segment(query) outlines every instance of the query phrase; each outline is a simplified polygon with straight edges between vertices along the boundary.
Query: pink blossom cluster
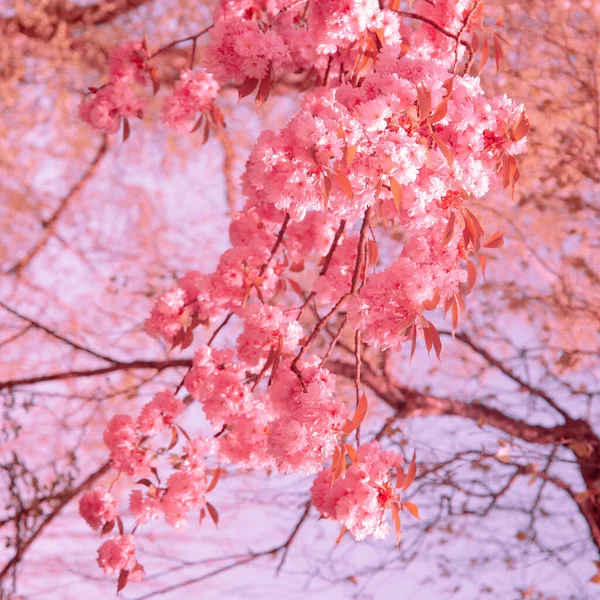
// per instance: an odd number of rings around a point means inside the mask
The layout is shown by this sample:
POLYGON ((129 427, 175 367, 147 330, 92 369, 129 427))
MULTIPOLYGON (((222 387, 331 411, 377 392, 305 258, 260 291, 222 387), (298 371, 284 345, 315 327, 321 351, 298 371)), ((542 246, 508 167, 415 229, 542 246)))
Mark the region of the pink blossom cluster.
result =
MULTIPOLYGON (((361 333, 363 343, 396 351, 421 328, 429 349, 432 331, 422 313, 441 305, 455 307, 472 285, 472 266, 467 278, 466 259, 480 250, 481 225, 465 205, 514 179, 513 158, 525 149, 524 135, 512 135, 524 108, 506 97, 487 99, 477 77, 449 73, 461 44, 425 23, 410 27, 399 13, 373 0, 327 0, 307 3, 278 0, 221 0, 204 57, 211 73, 184 71, 162 113, 165 123, 187 130, 198 113, 209 110, 221 83, 238 84, 310 70, 314 88, 302 98, 298 112, 280 132, 263 131, 251 153, 241 183, 247 202, 228 227, 231 247, 223 252, 213 273, 188 272, 156 300, 145 323, 148 333, 184 350, 193 343, 197 328, 223 320, 208 341, 202 338, 183 384, 202 409, 216 439, 190 438, 181 452, 174 449, 183 430, 177 422, 185 406, 172 392, 160 392, 135 419, 119 414, 110 421, 104 436, 114 467, 146 487, 131 492, 130 509, 139 525, 163 516, 176 530, 185 526, 190 511, 206 508, 207 479, 206 456, 214 453, 220 462, 244 468, 318 474, 312 489, 313 503, 323 516, 343 524, 357 540, 387 535, 386 511, 399 508, 391 473, 402 461, 401 456, 383 449, 377 441, 361 445, 347 470, 324 466, 349 447, 347 435, 362 423, 349 420, 341 386, 327 367, 330 356, 355 359, 355 350, 342 340, 345 326, 361 333), (225 325, 236 328, 236 342, 214 348, 216 336, 225 325), (170 452, 172 471, 161 485, 157 472, 159 456, 170 452), (170 448, 152 449, 152 438, 171 432, 170 448), (385 258, 378 257, 379 246, 386 244, 385 258)), ((132 46, 119 50, 111 60, 110 75, 120 81, 141 83, 145 77, 143 56, 132 46)), ((475 5, 467 0, 442 0, 422 10, 454 33, 475 5)), ((128 536, 111 539, 100 565, 105 569, 130 568, 128 536)), ((87 498, 81 512, 93 528, 99 528, 112 515, 110 500, 101 495, 87 498)), ((361 399, 360 378, 355 378, 356 396, 361 399)))
POLYGON ((219 93, 219 85, 214 79, 211 73, 204 70, 198 71, 185 70, 180 73, 179 79, 176 83, 174 92, 165 99, 162 111, 162 120, 164 124, 179 131, 189 132, 193 127, 197 119, 197 114, 208 110, 219 93))
POLYGON ((107 539, 100 547, 98 551, 98 564, 103 569, 106 574, 111 575, 122 570, 133 571, 137 564, 135 549, 135 540, 132 534, 113 536, 107 539))
POLYGON ((87 492, 82 495, 79 502, 79 512, 82 517, 91 528, 96 531, 106 524, 114 520, 117 515, 117 505, 112 495, 101 487, 98 487, 93 490, 87 492))
POLYGON ((343 524, 356 540, 362 540, 369 536, 384 538, 389 534, 389 526, 386 520, 386 513, 396 496, 396 492, 391 470, 403 462, 403 457, 393 452, 383 450, 379 443, 374 441, 363 445, 359 448, 356 464, 352 464, 340 478, 334 480, 331 469, 324 469, 317 476, 312 487, 312 501, 317 510, 325 517, 343 524))
POLYGON ((245 20, 238 18, 220 18, 214 25, 210 35, 210 41, 205 54, 205 63, 215 76, 218 81, 223 84, 229 82, 242 83, 246 78, 260 80, 286 67, 290 60, 290 55, 283 40, 275 31, 262 29, 256 20, 245 20))
POLYGON ((146 82, 146 70, 147 50, 143 42, 126 42, 112 49, 109 58, 109 82, 97 90, 92 90, 91 94, 85 98, 80 107, 80 117, 94 128, 110 134, 115 133, 119 128, 122 118, 142 117, 146 99, 137 95, 133 86, 134 82, 143 86, 146 82))

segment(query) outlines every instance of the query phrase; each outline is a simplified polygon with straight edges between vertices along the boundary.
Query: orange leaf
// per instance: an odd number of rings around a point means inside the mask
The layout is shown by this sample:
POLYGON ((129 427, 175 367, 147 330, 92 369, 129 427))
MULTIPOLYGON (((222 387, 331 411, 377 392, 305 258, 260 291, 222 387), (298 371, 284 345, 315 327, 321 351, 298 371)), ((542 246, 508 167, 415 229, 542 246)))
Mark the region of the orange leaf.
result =
POLYGON ((432 323, 428 321, 428 327, 424 328, 423 331, 426 343, 428 354, 433 346, 437 357, 439 361, 441 357, 442 343, 438 331, 432 323))
POLYGON ((497 35, 494 35, 494 40, 495 58, 496 62, 497 72, 498 74, 500 72, 500 68, 504 55, 501 45, 501 43, 497 35))
POLYGON ((429 115, 431 108, 431 92, 422 84, 417 85, 417 103, 419 111, 419 115, 420 121, 425 120, 429 115))
POLYGON ((217 467, 217 468, 214 473, 213 477, 210 484, 209 485, 206 490, 206 493, 210 492, 215 488, 220 477, 221 471, 220 467, 217 467))
POLYGON ((338 183, 348 198, 351 199, 353 198, 353 191, 352 186, 350 181, 346 175, 340 171, 338 171, 337 174, 338 183))
POLYGON ((518 141, 524 138, 528 133, 530 129, 530 124, 525 112, 523 111, 514 125, 511 132, 510 137, 513 141, 518 141))
POLYGON ((358 454, 356 449, 352 446, 348 444, 344 445, 346 451, 348 454, 352 462, 356 465, 356 464, 358 460, 358 454))
POLYGON ((450 95, 448 94, 440 103, 436 109, 433 113, 430 118, 430 123, 433 124, 437 123, 445 118, 448 108, 448 103, 450 95))
POLYGON ((401 537, 402 530, 401 532, 401 523, 398 504, 395 502, 391 504, 392 516, 392 522, 393 520, 396 536, 396 543, 398 549, 401 537))
POLYGON ((344 526, 343 526, 336 540, 335 545, 338 545, 342 540, 347 531, 348 531, 346 527, 344 526))
POLYGON ((467 263, 468 278, 466 292, 468 295, 476 283, 477 276, 477 272, 476 265, 470 260, 468 260, 467 263))
POLYGON ((421 520, 419 516, 419 511, 417 505, 411 502, 403 502, 404 506, 409 512, 412 516, 419 520, 421 520))
POLYGON ((403 190, 401 185, 394 179, 390 177, 390 186, 394 202, 399 213, 401 209, 403 201, 403 190))
POLYGON ((415 478, 416 474, 416 451, 414 451, 413 456, 409 465, 409 467, 402 487, 402 491, 407 490, 413 482, 415 478))
POLYGON ((482 48, 480 64, 479 72, 481 73, 483 70, 488 59, 489 55, 489 45, 487 40, 488 39, 484 37, 482 48))
POLYGON ((487 264, 487 260, 485 256, 479 256, 478 258, 484 281, 485 281, 485 273, 487 264))
POLYGON ((416 349, 417 335, 417 328, 416 324, 413 324, 412 328, 411 349, 409 362, 413 357, 416 349))
POLYGON ((438 147, 446 159, 451 169, 454 161, 454 153, 450 148, 440 137, 436 135, 431 135, 438 146, 438 147))
POLYGON ((405 479, 405 474, 403 469, 401 465, 397 464, 396 467, 396 488, 399 489, 403 486, 405 479))
POLYGON ((365 418, 367 413, 368 407, 368 403, 367 398, 365 394, 360 397, 353 420, 357 427, 361 425, 365 418))
POLYGON ((459 317, 460 315, 458 305, 456 298, 457 297, 454 297, 452 303, 452 333, 454 334, 458 326, 459 322, 459 317))
POLYGON ((423 302, 423 308, 426 310, 434 310, 438 306, 440 299, 440 295, 438 291, 436 289, 434 296, 431 300, 427 300, 423 302))
POLYGON ((488 248, 501 248, 504 244, 504 237, 505 233, 497 231, 489 237, 487 241, 483 245, 483 247, 488 248))
POLYGON ((368 252, 369 260, 372 265, 376 265, 379 261, 379 254, 378 245, 375 240, 368 240, 368 252))
POLYGON ((346 165, 349 167, 352 163, 355 156, 357 152, 358 147, 356 145, 352 145, 350 146, 346 146, 346 165))

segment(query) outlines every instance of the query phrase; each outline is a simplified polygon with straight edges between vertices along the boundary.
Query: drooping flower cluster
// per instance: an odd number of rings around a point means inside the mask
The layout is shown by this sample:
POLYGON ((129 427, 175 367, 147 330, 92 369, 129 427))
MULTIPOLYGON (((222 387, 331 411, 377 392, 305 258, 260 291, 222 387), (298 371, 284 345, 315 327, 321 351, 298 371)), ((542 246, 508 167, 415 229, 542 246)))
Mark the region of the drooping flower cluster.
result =
MULTIPOLYGON (((263 131, 250 155, 241 183, 248 202, 229 224, 230 243, 212 273, 189 272, 157 299, 145 324, 148 333, 184 350, 193 343, 197 328, 221 322, 196 350, 184 383, 192 399, 200 405, 215 438, 189 437, 179 423, 185 407, 172 391, 159 392, 136 419, 120 414, 111 419, 104 436, 113 467, 145 487, 130 494, 130 509, 139 525, 162 517, 177 530, 185 526, 191 510, 216 510, 205 500, 221 472, 205 468, 207 456, 244 468, 318 474, 312 489, 313 503, 322 515, 344 525, 357 540, 387 535, 386 513, 391 509, 399 535, 398 511, 404 507, 392 482, 392 471, 401 469, 402 457, 373 442, 353 447, 348 436, 360 427, 367 408, 361 392, 361 343, 395 351, 421 333, 428 349, 442 350, 438 332, 423 314, 440 306, 452 311, 453 329, 477 275, 476 259, 482 269, 483 228, 468 207, 470 197, 482 198, 492 187, 513 187, 519 176, 514 156, 523 151, 528 124, 523 108, 506 97, 487 99, 477 78, 453 69, 461 60, 470 61, 462 42, 482 20, 473 0, 443 0, 423 7, 423 16, 440 24, 442 31, 421 21, 410 25, 395 1, 357 0, 290 3, 286 0, 221 0, 203 57, 209 71, 183 71, 162 110, 165 124, 189 131, 200 113, 213 123, 218 112, 212 107, 220 85, 237 84, 243 97, 259 86, 257 100, 264 103, 272 80, 302 76, 310 91, 302 98, 299 111, 280 132, 263 131), (352 420, 333 372, 335 365, 351 381, 358 401, 352 420), (234 347, 213 348, 214 337, 227 325, 239 328, 234 347), (171 472, 159 479, 160 457, 169 454, 171 472), (349 328, 356 331, 352 348, 342 336, 349 328), (153 437, 169 434, 171 443, 157 446, 153 437), (179 433, 188 439, 178 451, 179 433), (378 256, 383 241, 386 256, 378 256)), ((134 109, 115 107, 114 91, 125 85, 120 101, 132 106, 130 83, 145 84, 148 73, 155 84, 156 73, 148 69, 145 48, 132 44, 120 47, 110 58, 110 83, 82 108, 91 124, 109 131, 134 109)), ((132 568, 134 561, 130 539, 122 535, 104 543, 100 564, 108 572, 132 568)), ((95 530, 114 519, 112 500, 96 491, 82 499, 82 514, 95 530)), ((500 233, 488 245, 501 246, 500 233)))
POLYGON ((219 85, 214 79, 211 73, 204 70, 194 72, 190 70, 185 70, 180 73, 179 79, 176 83, 174 92, 166 98, 163 105, 162 118, 164 124, 180 131, 190 131, 197 120, 197 114, 208 110, 219 93, 219 85))
POLYGON ((135 540, 132 534, 113 536, 106 540, 101 546, 98 551, 98 564, 103 569, 106 574, 111 575, 122 570, 133 571, 137 564, 135 552, 135 540))
POLYGON ((105 524, 113 521, 117 514, 117 505, 112 495, 101 487, 95 489, 85 493, 81 497, 79 503, 79 510, 80 514, 87 523, 93 530, 97 531, 105 524))
POLYGON ((121 118, 142 117, 146 99, 137 95, 133 86, 134 82, 143 86, 146 82, 146 70, 147 50, 144 42, 127 42, 118 46, 111 51, 109 59, 109 82, 97 90, 91 89, 91 95, 86 96, 80 107, 80 117, 94 128, 110 134, 116 133, 120 126, 121 118))
POLYGON ((392 470, 402 464, 404 458, 396 453, 383 450, 378 442, 370 442, 359 447, 356 463, 351 465, 341 477, 334 480, 331 468, 323 469, 316 478, 311 491, 313 504, 324 517, 339 522, 358 540, 362 540, 369 536, 384 538, 389 534, 389 525, 386 520, 386 514, 396 497, 395 483, 392 479, 392 470))
POLYGON ((262 30, 257 21, 234 18, 221 18, 215 24, 210 35, 210 42, 206 50, 205 60, 208 67, 220 83, 242 83, 246 78, 260 80, 269 75, 272 70, 276 72, 283 68, 290 59, 289 53, 282 38, 272 30, 262 30))

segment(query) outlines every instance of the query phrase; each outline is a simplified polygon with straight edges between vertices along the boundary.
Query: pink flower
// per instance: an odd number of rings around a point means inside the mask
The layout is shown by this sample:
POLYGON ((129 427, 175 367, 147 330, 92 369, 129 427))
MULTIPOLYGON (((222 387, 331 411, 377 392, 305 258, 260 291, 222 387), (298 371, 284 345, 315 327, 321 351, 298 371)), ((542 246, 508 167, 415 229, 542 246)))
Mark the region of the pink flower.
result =
POLYGON ((151 520, 158 519, 162 513, 160 502, 156 497, 146 496, 145 498, 140 490, 133 490, 131 493, 129 507, 131 511, 138 523, 143 524, 151 520))
POLYGON ((133 478, 147 476, 151 471, 154 461, 150 453, 139 447, 141 439, 135 428, 133 420, 128 415, 116 415, 108 423, 104 433, 104 441, 110 452, 111 463, 114 468, 133 478))
POLYGON ((107 84, 96 92, 86 97, 80 106, 80 117, 91 126, 106 133, 116 133, 120 126, 121 118, 141 117, 145 106, 145 100, 137 96, 133 90, 123 81, 116 81, 107 84))
POLYGON ((393 452, 383 450, 378 442, 370 442, 361 446, 358 451, 357 465, 352 464, 341 478, 332 481, 331 469, 322 470, 315 480, 311 490, 313 504, 324 517, 342 523, 358 541, 370 536, 382 538, 388 534, 389 527, 385 520, 385 515, 396 495, 391 469, 403 462, 402 456, 393 452))
POLYGON ((146 60, 148 55, 147 50, 143 42, 139 41, 122 43, 111 50, 109 57, 109 72, 111 81, 119 80, 127 82, 132 80, 142 85, 146 84, 146 60))
POLYGON ((184 407, 182 401, 175 397, 171 390, 166 390, 155 395, 152 401, 146 404, 143 408, 140 415, 137 420, 137 427, 140 433, 145 436, 155 435, 160 432, 167 426, 172 425, 174 419, 180 414, 184 407))
POLYGON ((112 536, 101 545, 98 551, 98 557, 97 562, 107 575, 112 575, 116 572, 123 570, 132 571, 136 565, 135 546, 134 535, 128 534, 126 535, 112 536))
POLYGON ((112 495, 101 487, 98 487, 93 490, 85 493, 81 496, 79 503, 79 510, 80 514, 91 528, 96 531, 100 529, 105 523, 113 520, 117 514, 117 505, 112 495))
POLYGON ((162 119, 164 124, 180 131, 191 131, 197 118, 197 114, 210 108, 218 93, 220 86, 214 79, 211 73, 204 71, 193 72, 189 70, 185 70, 180 73, 180 79, 176 82, 174 92, 166 98, 163 106, 162 119))
POLYGON ((221 84, 229 82, 241 83, 245 78, 255 78, 259 80, 268 75, 271 70, 277 71, 281 68, 291 59, 284 41, 278 34, 271 30, 263 31, 255 20, 244 20, 237 18, 221 18, 216 21, 210 34, 210 41, 205 53, 205 60, 207 65, 221 84))

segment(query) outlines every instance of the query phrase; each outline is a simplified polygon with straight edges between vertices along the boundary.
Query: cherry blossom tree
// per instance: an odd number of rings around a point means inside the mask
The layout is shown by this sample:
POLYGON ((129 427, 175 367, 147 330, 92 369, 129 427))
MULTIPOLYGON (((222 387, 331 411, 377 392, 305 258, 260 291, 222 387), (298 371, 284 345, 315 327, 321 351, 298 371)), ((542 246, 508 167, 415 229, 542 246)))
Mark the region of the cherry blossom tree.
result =
MULTIPOLYGON (((1 575, 8 593, 16 593, 20 565, 32 545, 73 502, 89 527, 101 535, 96 563, 122 588, 169 592, 275 554, 280 570, 313 514, 337 527, 328 548, 349 548, 392 535, 403 568, 454 536, 486 545, 486 538, 455 531, 457 520, 489 519, 491 529, 508 529, 522 557, 556 557, 566 574, 570 563, 585 556, 588 573, 600 542, 600 509, 596 499, 600 444, 594 427, 596 390, 588 371, 595 365, 594 272, 585 253, 595 180, 571 159, 569 176, 557 182, 555 158, 536 164, 550 146, 539 136, 521 164, 531 120, 543 133, 544 98, 528 105, 528 77, 540 63, 513 55, 511 42, 535 25, 547 54, 570 63, 584 91, 578 105, 584 141, 595 126, 589 71, 589 46, 561 48, 560 27, 541 6, 525 11, 512 4, 506 29, 501 11, 477 1, 422 2, 406 7, 399 2, 222 2, 193 16, 199 27, 175 36, 132 35, 100 51, 93 36, 71 34, 71 29, 101 27, 140 9, 144 2, 42 9, 43 18, 18 12, 4 17, 3 28, 22 46, 56 43, 92 63, 95 74, 77 108, 80 136, 91 148, 95 129, 101 140, 90 163, 42 224, 42 236, 6 266, 11 288, 1 306, 16 327, 1 344, 12 349, 32 334, 68 350, 72 367, 21 373, 9 367, 4 378, 7 500, 8 558, 1 575), (183 253, 173 285, 161 284, 151 305, 129 307, 134 324, 114 349, 75 299, 77 328, 48 326, 46 311, 31 318, 26 295, 48 286, 35 264, 55 241, 71 249, 56 231, 64 214, 118 144, 139 144, 146 127, 186 144, 221 144, 228 204, 243 196, 243 207, 226 222, 209 270, 193 251, 183 253), (289 524, 287 537, 264 550, 235 555, 213 571, 160 589, 152 588, 151 572, 135 543, 162 520, 178 534, 207 518, 222 526, 227 517, 219 502, 245 473, 305 482, 300 514, 289 524), (28 414, 41 404, 56 394, 73 402, 82 393, 88 407, 62 411, 62 425, 74 438, 61 447, 42 477, 18 451, 28 414), (281 104, 290 118, 276 127, 258 127, 243 169, 232 159, 231 131, 237 131, 236 111, 249 111, 252 98, 264 121, 281 104), (557 196, 550 223, 566 208, 570 218, 558 221, 557 239, 539 248, 548 230, 538 226, 540 195, 518 196, 522 188, 546 188, 557 196), (577 524, 567 542, 557 546, 541 520, 570 529, 559 506, 566 500, 572 508, 566 518, 577 524), (506 96, 487 64, 490 53, 507 86, 525 99, 527 108, 506 96), (96 402, 86 383, 107 377, 96 402), (515 282, 516 272, 529 279, 525 296, 515 282), (578 192, 585 215, 571 210, 578 192), (108 411, 92 407, 115 398, 108 411), (81 472, 93 458, 97 468, 81 472)), ((360 586, 361 560, 354 560, 328 581, 360 586)), ((580 26, 582 11, 598 21, 592 7, 560 7, 580 26)), ((513 548, 486 552, 515 569, 513 548)), ((440 566, 441 574, 464 567, 449 551, 440 566)), ((587 593, 581 583, 563 584, 560 593, 587 593)), ((548 590, 514 585, 525 598, 548 590)), ((543 97, 548 88, 541 73, 535 79, 543 97)), ((74 251, 77 259, 88 265, 90 253, 74 251)), ((495 592, 487 582, 478 593, 495 592)))

